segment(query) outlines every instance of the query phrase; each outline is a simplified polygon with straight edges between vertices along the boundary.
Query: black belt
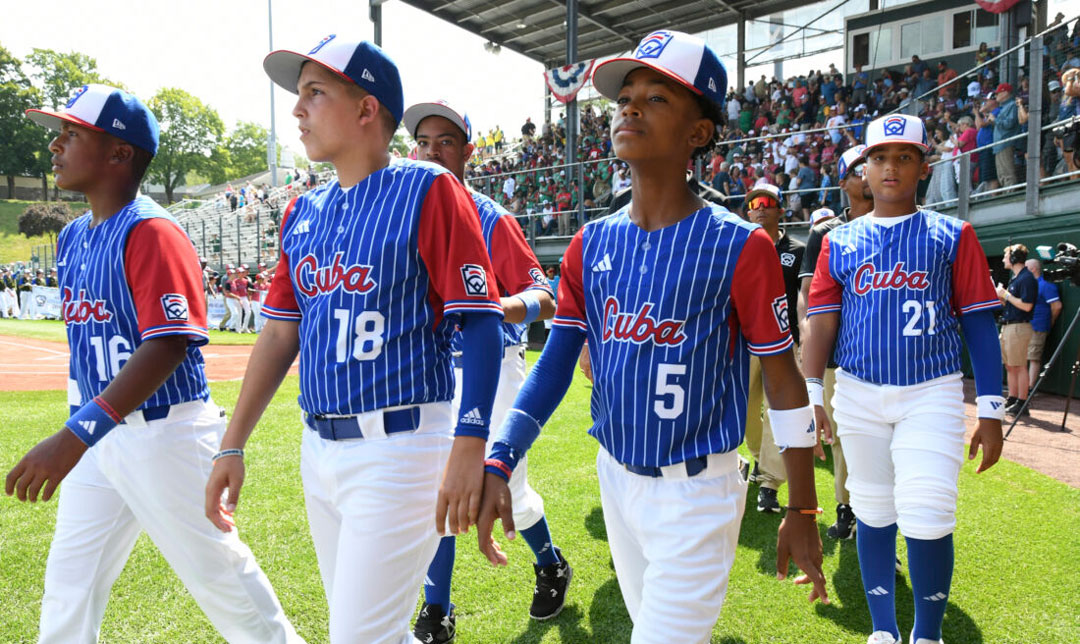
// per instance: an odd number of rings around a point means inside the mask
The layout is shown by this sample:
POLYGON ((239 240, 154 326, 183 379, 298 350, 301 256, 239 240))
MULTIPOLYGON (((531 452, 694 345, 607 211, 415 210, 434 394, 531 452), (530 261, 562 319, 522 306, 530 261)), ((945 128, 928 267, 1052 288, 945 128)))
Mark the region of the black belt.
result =
MULTIPOLYGON (((688 477, 693 477, 705 470, 707 466, 707 456, 702 456, 685 461, 681 464, 685 466, 688 477)), ((662 468, 653 466, 639 466, 628 464, 623 464, 626 470, 635 474, 657 478, 662 476, 662 468)))
POLYGON ((1030 320, 1006 320, 1002 322, 1003 327, 1004 326, 1013 324, 1026 323, 1030 323, 1030 320))
MULTIPOLYGON (((337 417, 330 417, 306 413, 305 418, 308 425, 326 440, 338 440, 364 438, 357 416, 337 417)), ((416 431, 420 425, 420 409, 417 405, 407 408, 383 412, 384 430, 387 435, 398 433, 416 431)))

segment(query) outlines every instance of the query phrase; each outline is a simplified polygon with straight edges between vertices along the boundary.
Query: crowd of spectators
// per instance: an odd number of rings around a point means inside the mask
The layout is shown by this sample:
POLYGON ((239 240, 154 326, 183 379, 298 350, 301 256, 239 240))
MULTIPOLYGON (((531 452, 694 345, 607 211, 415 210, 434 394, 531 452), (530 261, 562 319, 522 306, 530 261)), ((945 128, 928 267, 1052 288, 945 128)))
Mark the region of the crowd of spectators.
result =
MULTIPOLYGON (((990 63, 964 78, 944 60, 925 61, 916 55, 901 69, 866 71, 860 65, 847 77, 834 66, 783 80, 761 76, 739 89, 731 88, 727 98, 726 119, 713 149, 705 156, 702 177, 733 212, 742 209, 742 196, 759 183, 772 184, 784 189, 787 221, 806 221, 817 207, 838 210, 842 207, 836 165, 843 151, 862 141, 866 124, 877 116, 897 110, 924 118, 931 137, 931 176, 920 188, 926 204, 940 204, 956 198, 959 165, 951 159, 984 145, 993 146, 971 156, 971 185, 975 194, 1024 182, 1026 137, 1010 138, 1027 132, 1031 88, 1026 68, 1021 67, 1017 88, 1001 81, 1000 51, 982 42, 976 54, 976 64, 990 63)), ((629 169, 613 157, 609 134, 611 103, 600 102, 581 105, 579 144, 574 159, 566 159, 564 118, 538 128, 529 119, 522 127, 521 144, 475 156, 466 171, 467 181, 515 214, 528 215, 535 235, 571 234, 579 224, 579 201, 583 201, 585 220, 606 212, 613 195, 630 185, 629 169), (585 162, 581 173, 566 163, 585 162)), ((1060 14, 1044 41, 1043 126, 1080 114, 1080 20, 1067 25, 1060 14)), ((1042 177, 1076 171, 1078 159, 1074 159, 1075 129, 1051 128, 1045 131, 1039 170, 1042 177)))

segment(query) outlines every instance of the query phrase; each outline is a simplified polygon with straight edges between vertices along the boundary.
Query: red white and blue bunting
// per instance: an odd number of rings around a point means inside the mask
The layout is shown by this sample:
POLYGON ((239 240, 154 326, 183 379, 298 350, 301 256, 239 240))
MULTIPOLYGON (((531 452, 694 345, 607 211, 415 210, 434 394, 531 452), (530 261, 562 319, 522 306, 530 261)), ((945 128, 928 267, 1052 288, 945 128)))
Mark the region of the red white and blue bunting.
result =
POLYGON ((544 71, 546 84, 554 96, 562 103, 567 103, 573 100, 581 89, 589 79, 594 62, 594 59, 544 71))

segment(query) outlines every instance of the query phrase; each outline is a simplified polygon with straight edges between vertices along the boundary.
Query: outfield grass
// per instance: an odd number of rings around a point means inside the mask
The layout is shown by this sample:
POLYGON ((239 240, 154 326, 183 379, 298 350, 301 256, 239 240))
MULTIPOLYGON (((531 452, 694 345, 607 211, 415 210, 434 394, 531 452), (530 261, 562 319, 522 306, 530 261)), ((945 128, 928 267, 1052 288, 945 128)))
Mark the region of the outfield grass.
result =
MULTIPOLYGON (((33 247, 52 244, 49 237, 45 235, 28 238, 18 232, 18 219, 28 205, 37 202, 16 200, 0 200, 0 263, 8 263, 16 261, 29 261, 33 247)), ((79 212, 89 206, 84 203, 70 203, 69 206, 73 212, 79 212)))
MULTIPOLYGON (((55 320, 22 320, 0 319, 0 335, 9 335, 41 340, 60 342, 67 342, 63 321, 55 320)), ((210 345, 253 345, 258 337, 256 334, 239 334, 214 330, 210 330, 210 345)))
MULTIPOLYGON (((1031 470, 1005 461, 979 476, 970 462, 962 470, 955 580, 944 623, 944 640, 950 644, 1061 643, 1080 640, 1080 601, 1072 568, 1080 558, 1080 492, 1031 470)), ((529 468, 532 486, 543 496, 556 544, 561 546, 575 570, 567 607, 559 617, 543 624, 527 619, 533 580, 530 555, 523 541, 503 545, 512 558, 508 569, 495 570, 477 553, 474 533, 460 539, 453 598, 458 607, 459 643, 628 642, 630 625, 610 563, 594 468, 597 443, 587 436, 589 390, 580 376, 534 448, 529 468)), ((760 515, 752 509, 756 486, 752 486, 724 611, 714 631, 713 643, 864 643, 871 625, 859 578, 855 542, 825 542, 825 567, 833 605, 807 605, 807 588, 775 580, 775 534, 780 517, 760 515)), ((308 642, 327 642, 327 609, 306 524, 298 467, 297 378, 288 377, 249 444, 247 480, 236 522, 272 582, 289 617, 308 642)), ((113 590, 101 634, 101 642, 216 642, 220 640, 176 577, 144 535, 113 590)), ((0 504, 0 643, 35 641, 46 554, 55 516, 55 501, 28 507, 5 497, 0 504)), ((0 393, 0 465, 6 472, 25 450, 63 423, 66 411, 63 392, 0 393)), ((831 468, 817 466, 817 486, 826 510, 821 529, 833 520, 831 468)), ((900 625, 905 634, 912 624, 911 591, 906 579, 897 584, 900 625)), ((215 400, 231 409, 240 383, 230 382, 214 384, 215 400)))

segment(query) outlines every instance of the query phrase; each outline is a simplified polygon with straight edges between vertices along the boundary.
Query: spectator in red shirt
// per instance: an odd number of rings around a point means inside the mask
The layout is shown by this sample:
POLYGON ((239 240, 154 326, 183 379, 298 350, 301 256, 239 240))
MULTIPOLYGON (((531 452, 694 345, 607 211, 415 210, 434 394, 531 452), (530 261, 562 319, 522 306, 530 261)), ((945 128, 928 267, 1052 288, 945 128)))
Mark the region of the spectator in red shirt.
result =
MULTIPOLYGON (((952 80, 958 76, 957 72, 948 66, 946 61, 942 60, 938 64, 938 70, 937 83, 939 87, 952 80)), ((939 89, 939 96, 944 98, 949 97, 955 97, 957 94, 958 83, 954 83, 946 87, 939 89)))

